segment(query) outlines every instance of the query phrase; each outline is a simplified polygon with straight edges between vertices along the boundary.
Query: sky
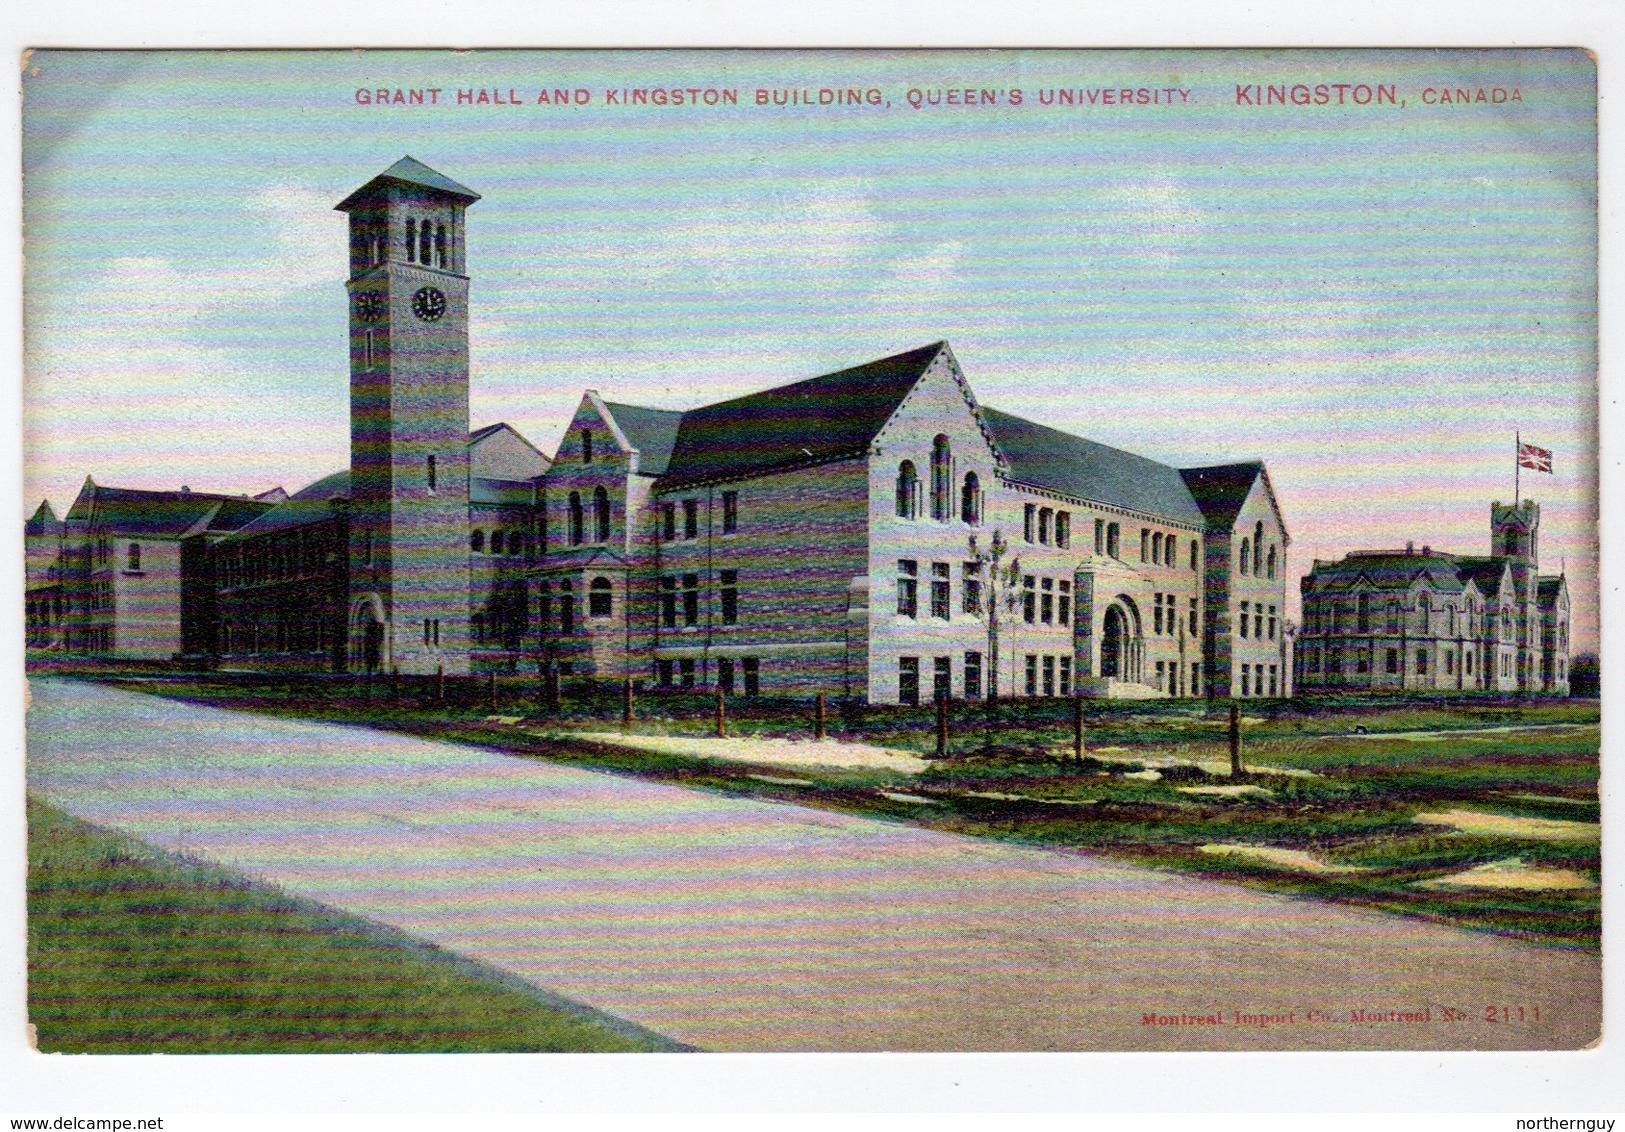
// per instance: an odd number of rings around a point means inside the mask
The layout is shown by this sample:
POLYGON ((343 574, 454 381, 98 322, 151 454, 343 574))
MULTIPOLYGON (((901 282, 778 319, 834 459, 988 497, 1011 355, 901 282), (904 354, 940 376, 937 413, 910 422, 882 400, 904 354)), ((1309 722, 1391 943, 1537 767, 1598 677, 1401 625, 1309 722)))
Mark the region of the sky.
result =
POLYGON ((1554 452, 1554 475, 1523 473, 1522 494, 1543 504, 1542 569, 1569 575, 1577 649, 1596 647, 1596 174, 1594 65, 1568 51, 732 52, 37 52, 23 72, 25 485, 28 510, 47 497, 61 515, 83 482, 235 492, 299 487, 348 463, 344 196, 407 153, 483 194, 469 215, 473 427, 505 420, 550 452, 585 387, 622 401, 682 409, 947 339, 981 402, 1178 466, 1265 459, 1292 537, 1289 577, 1355 549, 1420 544, 1467 553, 1487 552, 1489 502, 1512 498, 1514 434, 1554 452), (624 105, 632 89, 684 90, 683 105, 624 105), (693 105, 687 90, 737 91, 738 105, 693 105), (377 90, 424 91, 424 105, 379 104, 377 90), (857 104, 816 105, 819 90, 858 91, 857 104), (559 88, 588 93, 587 105, 536 101, 559 88), (1287 87, 1287 105, 1252 105, 1270 84, 1287 87), (774 92, 811 94, 815 105, 774 105, 774 92))

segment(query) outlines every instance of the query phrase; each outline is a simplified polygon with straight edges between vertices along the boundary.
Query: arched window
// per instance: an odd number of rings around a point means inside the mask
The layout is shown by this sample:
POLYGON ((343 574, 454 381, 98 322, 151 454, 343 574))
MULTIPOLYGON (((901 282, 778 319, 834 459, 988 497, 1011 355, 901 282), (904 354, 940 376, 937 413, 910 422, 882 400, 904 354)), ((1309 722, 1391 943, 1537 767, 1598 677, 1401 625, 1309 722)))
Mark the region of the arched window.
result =
POLYGON ((1038 539, 1040 543, 1048 545, 1052 540, 1053 509, 1047 507, 1038 509, 1038 539))
POLYGON ((896 481, 896 513, 898 517, 910 519, 917 517, 919 490, 916 468, 912 461, 905 460, 900 463, 896 481))
POLYGON ((1190 553, 1189 566, 1190 570, 1195 571, 1198 569, 1198 549, 1199 545, 1197 541, 1193 540, 1190 547, 1190 553))
POLYGON ((1062 548, 1070 548, 1070 511, 1057 511, 1055 519, 1055 533, 1056 545, 1062 548))
POLYGON ((1239 558, 1239 573, 1247 576, 1251 571, 1251 544, 1249 540, 1244 538, 1241 544, 1239 558))
POLYGON ((537 587, 537 617, 540 630, 544 632, 551 630, 553 606, 551 587, 547 581, 540 581, 537 587))
POLYGON ((1153 563, 1161 564, 1163 560, 1163 550, 1164 536, 1159 532, 1153 534, 1152 539, 1152 552, 1151 559, 1153 563))
POLYGON ((596 577, 591 581, 589 593, 589 616, 599 618, 612 616, 612 601, 611 582, 605 577, 596 577))
POLYGON ((485 536, 483 530, 474 530, 471 534, 470 541, 471 551, 478 553, 482 553, 485 548, 485 536))
POLYGON ((952 464, 949 441, 945 434, 938 434, 933 441, 931 461, 931 511, 933 520, 945 521, 951 517, 951 486, 952 464))
POLYGON ((1257 557, 1255 561, 1255 573, 1261 573, 1263 549, 1264 545, 1263 541, 1264 529, 1264 524, 1260 521, 1255 523, 1255 529, 1253 543, 1257 557))
POLYGON ((1267 578, 1272 579, 1276 578, 1277 562, 1277 548, 1273 545, 1269 548, 1267 563, 1267 578))
POLYGON ((127 557, 127 568, 132 571, 141 569, 141 548, 139 543, 132 542, 128 544, 127 557))
POLYGON ((409 217, 406 222, 405 237, 405 244, 406 258, 408 262, 415 262, 417 242, 416 229, 416 220, 409 217))
POLYGON ((445 226, 441 224, 436 226, 435 237, 435 244, 436 266, 443 268, 447 267, 447 247, 445 226))
POLYGON ((593 449, 592 434, 590 430, 585 428, 580 430, 582 454, 582 461, 585 465, 593 463, 593 449))
POLYGON ((979 476, 972 470, 964 476, 961 492, 961 518, 965 524, 975 526, 981 523, 981 492, 979 484, 979 476))
POLYGON ((594 489, 595 533, 595 541, 600 543, 607 542, 610 537, 610 503, 607 491, 604 487, 600 486, 594 489))
POLYGON ((502 531, 498 530, 492 532, 490 540, 491 553, 494 555, 501 555, 504 551, 506 536, 502 531))
POLYGON ((569 514, 569 540, 571 545, 581 545, 584 541, 584 517, 581 497, 579 492, 571 492, 568 500, 569 514))
POLYGON ((433 235, 430 223, 426 219, 420 227, 419 254, 419 262, 425 265, 432 264, 431 255, 433 235))
POLYGON ((437 487, 437 475, 436 458, 433 454, 426 457, 426 477, 427 487, 430 492, 434 492, 437 487))

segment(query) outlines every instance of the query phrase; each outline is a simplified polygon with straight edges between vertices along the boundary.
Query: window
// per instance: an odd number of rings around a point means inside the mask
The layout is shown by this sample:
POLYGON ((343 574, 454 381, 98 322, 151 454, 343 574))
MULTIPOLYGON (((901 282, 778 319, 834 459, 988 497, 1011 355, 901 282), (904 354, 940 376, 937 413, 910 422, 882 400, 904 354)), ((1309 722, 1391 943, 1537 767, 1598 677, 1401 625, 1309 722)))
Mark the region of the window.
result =
POLYGON ((474 530, 471 534, 470 541, 471 551, 478 553, 483 553, 485 549, 485 536, 483 531, 479 530, 474 530))
POLYGON ((1064 579, 1058 582, 1059 592, 1057 603, 1057 620, 1060 625, 1069 625, 1071 618, 1071 581, 1064 579))
POLYGON ((1201 675, 1200 662, 1191 664, 1190 691, 1192 695, 1197 695, 1201 694, 1201 675))
POLYGON ((1155 593, 1154 601, 1153 631, 1157 634, 1162 634, 1163 630, 1163 609, 1164 595, 1160 593, 1155 593))
POLYGON ((1139 559, 1143 563, 1147 562, 1149 558, 1150 532, 1148 528, 1141 528, 1140 553, 1139 559))
POLYGON ((919 658, 910 656, 899 657, 898 681, 899 703, 905 705, 919 705, 919 658))
POLYGON ((734 663, 731 658, 723 657, 717 659, 717 685, 719 690, 727 694, 732 694, 735 689, 735 680, 734 663))
POLYGON ((127 569, 137 571, 141 569, 141 547, 139 543, 132 542, 128 544, 127 553, 127 569))
POLYGON ((950 584, 951 580, 950 565, 946 563, 933 563, 931 569, 932 574, 931 589, 931 616, 936 619, 949 620, 951 615, 950 600, 950 584))
POLYGON ((661 504, 661 536, 664 541, 672 541, 676 538, 675 515, 675 503, 667 501, 661 504))
POLYGON ((1370 625, 1370 595, 1366 593, 1360 593, 1357 598, 1356 629, 1362 633, 1369 631, 1370 625))
POLYGON ((979 525, 981 521, 982 499, 979 478, 975 472, 971 471, 964 476, 961 492, 961 516, 964 523, 971 526, 979 525))
POLYGON ((670 575, 666 575, 661 578, 661 591, 660 596, 662 625, 667 628, 676 628, 677 577, 670 575))
POLYGON ((693 658, 679 658, 678 665, 680 686, 685 689, 692 689, 695 684, 695 663, 693 658))
POLYGON ((1272 545, 1269 550, 1267 561, 1267 577, 1273 580, 1276 576, 1277 564, 1277 549, 1272 545))
POLYGON ((1152 550, 1151 561, 1156 564, 1161 564, 1163 557, 1163 547, 1164 537, 1160 531, 1152 534, 1152 550))
POLYGON ((1454 675, 1454 661, 1453 654, 1447 650, 1444 653, 1444 670, 1446 675, 1454 675))
POLYGON ((1277 665, 1269 665, 1269 685, 1268 694, 1273 697, 1278 695, 1278 670, 1277 665))
POLYGON ((1194 572, 1198 570, 1199 562, 1199 546, 1198 541, 1193 539, 1190 547, 1189 558, 1189 569, 1194 572))
POLYGON ((1251 665, 1245 663, 1241 665, 1240 688, 1240 695, 1244 697, 1248 696, 1250 692, 1251 665))
POLYGON ((1107 526, 1107 556, 1114 558, 1120 558, 1120 524, 1113 522, 1107 526))
POLYGON ((1421 648, 1416 651, 1416 672, 1420 675, 1425 675, 1427 672, 1427 652, 1421 648))
POLYGON ((576 600, 572 590, 572 583, 567 580, 561 582, 560 609, 561 634, 566 636, 573 635, 575 631, 575 620, 576 600))
POLYGON ((1271 604, 1268 608, 1267 635, 1268 639, 1272 640, 1276 639, 1277 625, 1277 607, 1271 604))
POLYGON ((931 464, 932 518, 939 521, 946 521, 951 518, 952 500, 952 463, 949 440, 945 434, 938 434, 933 441, 931 464))
POLYGON ((1198 635, 1199 625, 1198 598, 1189 598, 1188 627, 1190 635, 1194 638, 1198 635))
POLYGON ((1417 606, 1421 631, 1425 636, 1431 633, 1431 607, 1428 595, 1424 593, 1418 596, 1417 606))
POLYGON ((1069 697, 1072 693, 1072 656, 1063 655, 1059 659, 1059 682, 1058 691, 1060 696, 1069 697))
POLYGON ((445 226, 439 223, 435 230, 435 244, 436 266, 443 268, 447 267, 447 244, 445 226))
POLYGON ((1239 555, 1239 573, 1242 575, 1248 575, 1250 571, 1251 546, 1250 541, 1244 538, 1241 543, 1239 555))
POLYGON ((1094 554, 1101 555, 1105 554, 1105 520, 1097 518, 1094 522, 1094 554))
POLYGON ((1397 633, 1400 628, 1400 607, 1398 603, 1394 602, 1390 602, 1387 607, 1387 630, 1391 633, 1397 633))
POLYGON ((685 499, 683 502, 684 540, 692 540, 698 538, 698 501, 694 499, 685 499))
POLYGON ((593 443, 592 432, 584 427, 580 432, 580 441, 583 464, 591 464, 593 460, 593 443))
POLYGON ((1070 512, 1062 510, 1056 513, 1055 524, 1055 538, 1057 546, 1064 549, 1070 547, 1070 512))
POLYGON ((595 541, 599 543, 607 542, 610 537, 610 503, 607 491, 604 487, 600 486, 594 489, 595 535, 595 541))
POLYGON ((1040 591, 1040 622, 1047 625, 1054 623, 1054 606, 1053 579, 1046 577, 1041 580, 1040 591))
POLYGON ((589 592, 589 616, 596 618, 606 618, 612 616, 612 589, 610 581, 604 577, 596 577, 591 582, 589 592))
POLYGON ((962 612, 968 615, 981 616, 981 591, 980 564, 976 562, 963 562, 961 568, 962 612))
POLYGON ((738 504, 739 494, 737 490, 731 490, 722 492, 723 514, 723 534, 735 533, 738 525, 738 504))
POLYGON ((722 623, 726 625, 736 624, 738 620, 738 571, 734 569, 727 569, 720 572, 720 599, 722 623))
POLYGON ((1167 670, 1169 666, 1166 662, 1160 660, 1155 663, 1156 685, 1159 691, 1168 691, 1169 674, 1167 670))
POLYGON ((1249 603, 1241 602, 1239 612, 1239 636, 1243 638, 1248 637, 1249 619, 1249 603))
POLYGON ((405 232, 405 249, 407 262, 415 262, 417 245, 416 222, 415 218, 407 218, 405 232))
POLYGON ((982 692, 981 684, 982 676, 982 654, 978 651, 965 651, 963 661, 964 696, 968 699, 980 698, 982 692))
POLYGON ((568 498, 568 512, 569 540, 571 545, 581 545, 584 541, 584 515, 581 496, 579 492, 571 492, 568 498))
POLYGON ((940 656, 933 659, 933 701, 937 703, 945 703, 951 700, 951 656, 940 656))
POLYGON ((1055 694, 1055 657, 1047 654, 1043 659, 1043 696, 1052 698, 1055 694))
POLYGON ((1024 684, 1025 694, 1030 697, 1037 696, 1037 684, 1038 658, 1036 654, 1026 654, 1024 660, 1024 684))
POLYGON ((1254 603, 1253 607, 1254 611, 1254 637, 1261 640, 1264 636, 1264 616, 1263 611, 1264 607, 1262 603, 1254 603))
POLYGON ((432 229, 430 223, 426 220, 420 225, 419 236, 419 262, 424 265, 429 265, 431 261, 432 239, 432 229))
POLYGON ((918 518, 919 485, 916 467, 912 461, 905 460, 900 463, 896 483, 896 513, 898 517, 908 519, 918 518))
POLYGON ((1385 671, 1389 674, 1397 674, 1399 670, 1399 650, 1394 648, 1389 648, 1385 650, 1385 671))
POLYGON ((516 556, 522 553, 525 547, 526 537, 521 531, 509 532, 508 541, 508 554, 511 556, 516 556))
POLYGON ((1177 541, 1174 535, 1170 534, 1165 536, 1164 547, 1163 564, 1169 566, 1173 566, 1177 565, 1176 554, 1177 541))
POLYGON ((506 536, 502 531, 493 531, 491 538, 491 553, 495 555, 503 554, 506 536))
POLYGON ((760 687, 759 682, 759 658, 748 657, 741 660, 744 673, 744 695, 749 696, 755 696, 759 694, 760 687))
POLYGON ((1023 619, 1025 623, 1034 624, 1036 617, 1036 578, 1032 575, 1023 575, 1022 580, 1022 603, 1023 619))
POLYGON ((913 618, 917 616, 917 599, 918 577, 917 560, 897 560, 897 616, 913 618))
POLYGON ((1030 543, 1035 542, 1037 505, 1029 503, 1024 506, 1024 541, 1030 543))
POLYGON ((671 687, 673 683, 673 662, 668 659, 656 660, 657 681, 663 687, 671 687))
POLYGON ((696 626, 698 621, 698 573, 689 573, 682 576, 683 592, 683 618, 685 626, 696 626))
POLYGON ((544 581, 538 584, 537 599, 537 610, 539 626, 543 632, 551 631, 552 625, 552 605, 551 588, 548 582, 544 581))
POLYGON ((1053 509, 1045 507, 1038 511, 1038 540, 1041 544, 1048 545, 1052 540, 1053 509))
POLYGON ((437 473, 436 458, 433 454, 426 457, 426 477, 427 487, 430 492, 436 491, 437 487, 437 473))

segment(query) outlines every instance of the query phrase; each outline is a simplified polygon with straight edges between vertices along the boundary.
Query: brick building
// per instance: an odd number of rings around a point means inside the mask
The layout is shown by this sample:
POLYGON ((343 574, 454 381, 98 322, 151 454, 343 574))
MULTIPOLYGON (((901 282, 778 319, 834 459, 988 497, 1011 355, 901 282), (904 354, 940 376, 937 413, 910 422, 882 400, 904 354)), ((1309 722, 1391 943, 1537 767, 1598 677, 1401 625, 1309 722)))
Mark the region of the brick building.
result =
POLYGON ((681 412, 617 403, 588 390, 551 459, 505 424, 468 433, 468 286, 464 217, 479 195, 407 157, 341 202, 350 219, 351 466, 290 496, 173 517, 160 542, 175 608, 160 633, 96 633, 88 607, 73 648, 127 655, 188 654, 220 665, 436 673, 541 665, 569 675, 750 694, 824 692, 882 702, 977 696, 1271 696, 1291 693, 1284 613, 1288 536, 1265 468, 1256 462, 1180 470, 981 405, 946 342, 681 412))

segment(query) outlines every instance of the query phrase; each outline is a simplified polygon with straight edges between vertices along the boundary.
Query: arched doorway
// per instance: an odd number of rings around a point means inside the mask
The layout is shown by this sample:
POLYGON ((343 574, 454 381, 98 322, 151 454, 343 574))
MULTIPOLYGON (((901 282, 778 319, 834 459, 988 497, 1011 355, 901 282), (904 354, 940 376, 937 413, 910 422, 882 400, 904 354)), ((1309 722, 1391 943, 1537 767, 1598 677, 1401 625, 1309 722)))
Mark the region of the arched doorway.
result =
POLYGON ((1100 674, 1104 677, 1121 679, 1124 675, 1124 662, 1130 637, 1126 616, 1118 606, 1112 605, 1107 610, 1105 615, 1101 647, 1100 674))
POLYGON ((389 661, 382 602, 377 594, 367 594, 355 602, 351 610, 349 641, 349 659, 351 670, 369 674, 385 670, 389 661))

